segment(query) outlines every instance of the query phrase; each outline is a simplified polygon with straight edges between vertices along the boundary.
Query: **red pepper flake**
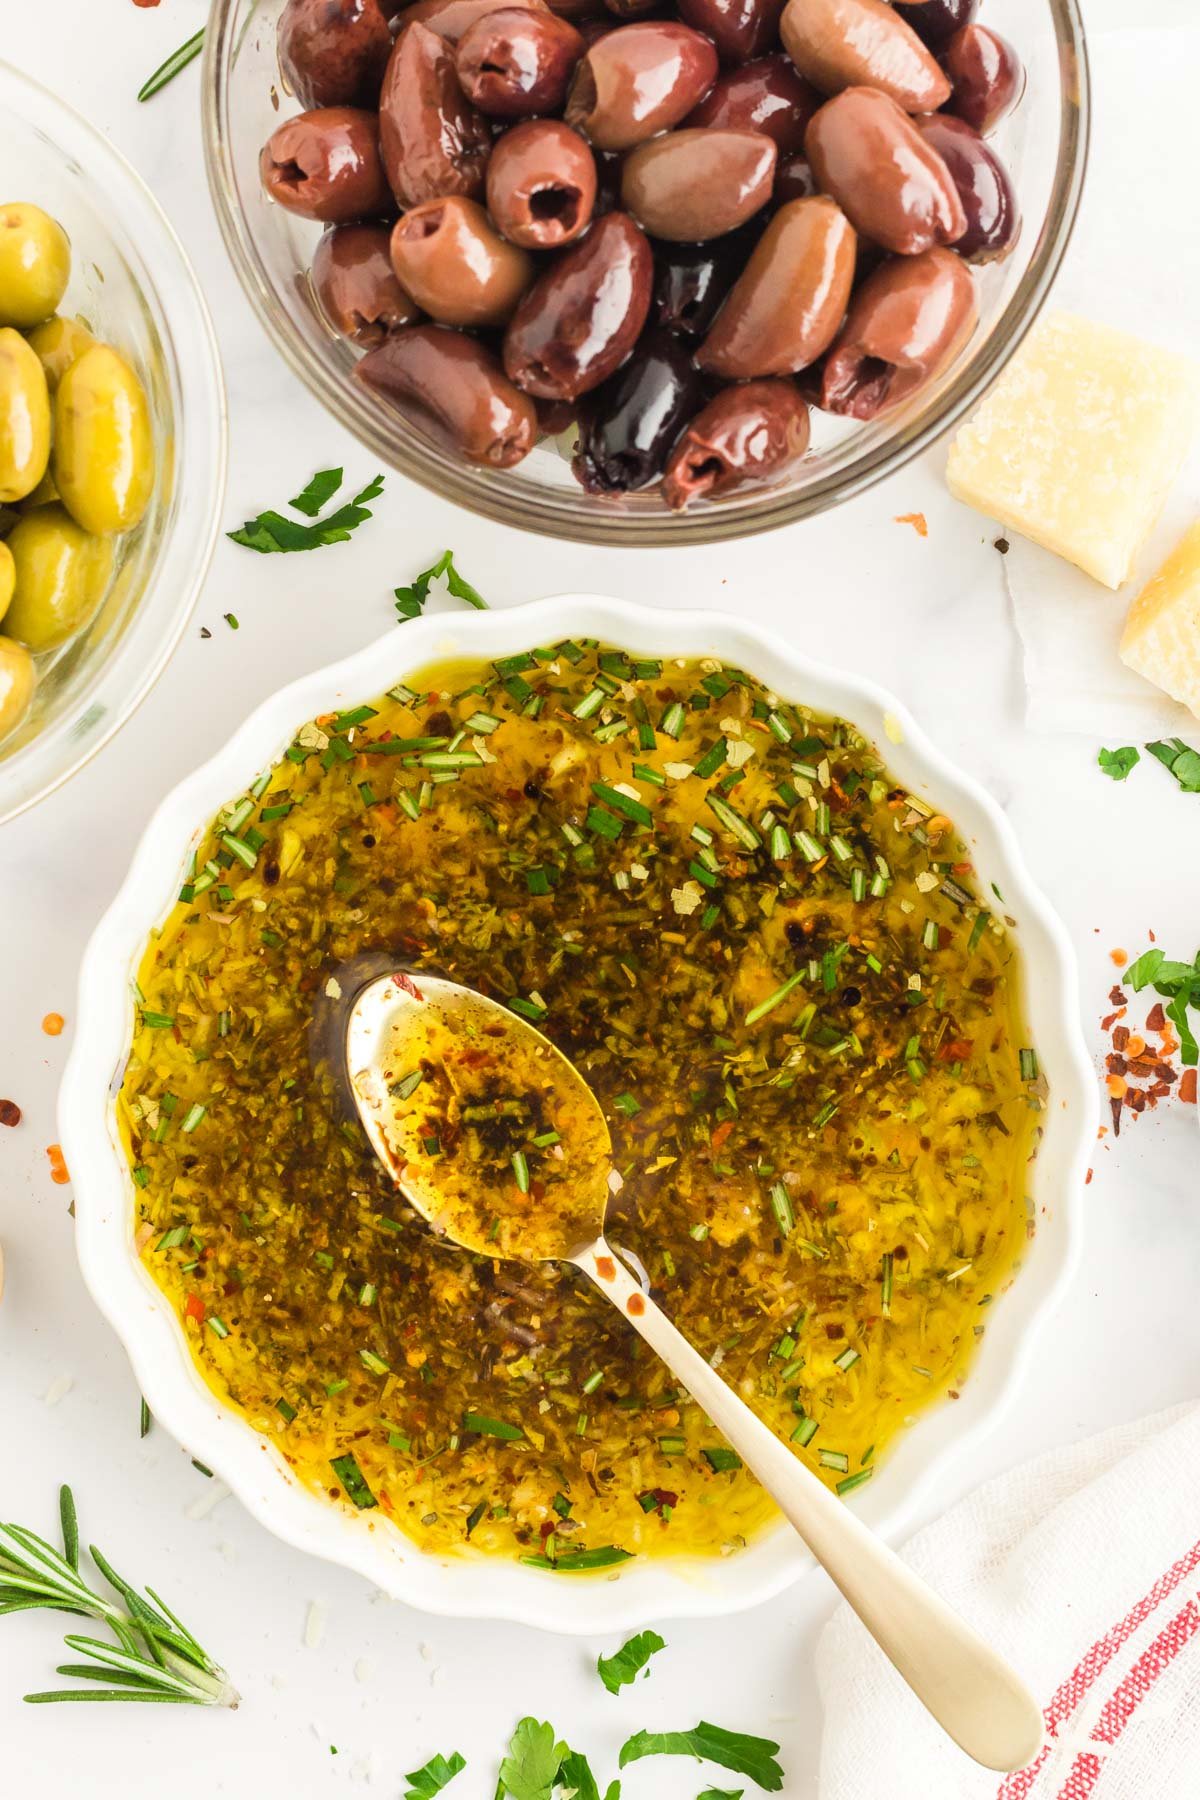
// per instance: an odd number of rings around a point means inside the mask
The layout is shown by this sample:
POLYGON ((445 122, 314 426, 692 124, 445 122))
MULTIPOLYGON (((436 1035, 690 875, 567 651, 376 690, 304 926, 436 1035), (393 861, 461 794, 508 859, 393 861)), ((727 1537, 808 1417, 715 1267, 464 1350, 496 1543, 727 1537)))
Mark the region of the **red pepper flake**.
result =
POLYGON ((1112 1033, 1113 1048, 1118 1052, 1124 1052, 1129 1042, 1130 1032, 1128 1028, 1122 1025, 1117 1025, 1112 1033))
POLYGON ((1109 999, 1111 1005, 1123 1008, 1126 1004, 1126 996, 1122 987, 1116 985, 1110 990, 1109 999))
POLYGON ((928 525, 925 515, 921 512, 914 512, 895 516, 894 522, 911 525, 922 540, 928 537, 928 525))
POLYGON ((614 1260, 606 1255, 596 1258, 596 1274, 605 1281, 614 1281, 616 1273, 616 1268, 614 1260))
POLYGON ((51 1180, 56 1184, 65 1185, 71 1180, 60 1145, 56 1143, 46 1147, 50 1165, 51 1180))
POLYGON ((65 1019, 60 1013, 50 1012, 45 1015, 41 1023, 41 1029, 46 1036, 55 1037, 61 1035, 65 1024, 65 1019))
POLYGON ((3 1099, 0 1102, 0 1126, 15 1127, 20 1123, 22 1115, 20 1107, 13 1100, 3 1099))
POLYGON ((1184 1104, 1197 1104, 1197 1083, 1198 1071, 1194 1066, 1184 1070, 1181 1076, 1178 1093, 1178 1097, 1184 1104))
POLYGON ((1156 1002, 1147 1015, 1146 1024, 1146 1029, 1161 1033, 1166 1025, 1166 1019, 1164 1009, 1161 1002, 1156 1002))
POLYGON ((189 1293, 186 1299, 184 1311, 186 1317, 200 1323, 204 1323, 205 1313, 205 1306, 198 1296, 189 1293))
POLYGON ((715 1152, 721 1148, 733 1131, 733 1122, 731 1118, 719 1124, 712 1132, 710 1141, 711 1149, 715 1152))
POLYGON ((1092 1181, 1094 1172, 1092 1168, 1089 1168, 1086 1173, 1085 1180, 1085 1185, 1090 1185, 1092 1181))
POLYGON ((630 1315, 636 1317, 645 1313, 645 1301, 641 1293, 633 1293, 627 1301, 627 1310, 630 1315))

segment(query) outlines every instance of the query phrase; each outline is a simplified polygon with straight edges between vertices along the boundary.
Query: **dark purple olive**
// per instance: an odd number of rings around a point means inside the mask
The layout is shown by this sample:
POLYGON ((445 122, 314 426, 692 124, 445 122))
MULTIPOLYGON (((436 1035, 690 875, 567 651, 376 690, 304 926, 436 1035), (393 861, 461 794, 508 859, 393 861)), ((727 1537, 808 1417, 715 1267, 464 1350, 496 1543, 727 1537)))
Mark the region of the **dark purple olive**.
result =
POLYGON ((496 225, 510 241, 527 249, 557 249, 583 235, 591 221, 596 197, 596 168, 592 153, 583 139, 558 119, 523 120, 498 138, 487 171, 487 204, 496 225))
POLYGON ((379 122, 374 112, 348 107, 328 107, 302 113, 277 127, 260 154, 260 175, 265 189, 280 205, 304 217, 331 224, 383 216, 394 210, 380 155, 379 122))
POLYGON ((650 333, 626 364, 584 401, 580 408, 580 441, 572 466, 581 485, 589 492, 622 492, 644 488, 660 476, 679 433, 704 403, 705 387, 687 348, 667 333, 650 333))
POLYGON ((762 482, 780 474, 803 456, 809 442, 810 423, 807 405, 794 382, 778 379, 752 381, 724 388, 691 420, 670 456, 663 481, 663 497, 668 507, 679 511, 695 498, 720 495, 742 484, 762 482))
POLYGON ((894 253, 917 254, 935 244, 955 242, 967 223, 953 180, 934 148, 923 140, 911 117, 887 95, 874 87, 853 86, 828 101, 813 118, 806 134, 806 152, 820 189, 837 200, 859 233, 894 253))
POLYGON ((952 83, 952 95, 945 105, 945 110, 963 119, 985 136, 1015 107, 1025 89, 1025 71, 1022 60, 1006 39, 984 26, 970 24, 963 27, 944 49, 944 68, 952 83))
POLYGON ((649 309, 654 261, 646 236, 627 214, 615 211, 598 220, 581 241, 558 254, 520 302, 504 339, 504 362, 509 378, 528 393, 544 398, 571 399, 600 385, 626 358, 640 334, 649 309))
POLYGON ((538 422, 533 402, 510 383, 495 358, 482 344, 464 333, 435 325, 415 326, 392 334, 356 364, 353 375, 426 433, 464 456, 467 461, 505 469, 522 460, 537 440, 538 422))
POLYGON ((487 120, 465 98, 457 77, 454 50, 432 30, 418 21, 405 25, 397 39, 386 71, 380 99, 379 130, 384 165, 397 202, 404 207, 451 195, 481 196, 493 138, 487 120))
POLYGON ((904 18, 926 45, 936 50, 945 43, 963 26, 971 22, 979 9, 980 0, 899 0, 904 18))
POLYGON ((519 8, 500 9, 483 17, 461 38, 457 52, 458 79, 469 100, 490 117, 508 120, 561 111, 573 70, 586 49, 583 38, 569 22, 549 12, 542 13, 519 8))
POLYGON ((278 23, 278 58, 284 79, 306 109, 339 105, 372 106, 377 100, 392 44, 390 29, 377 0, 288 0, 278 23))
POLYGON ((786 204, 792 200, 812 197, 819 191, 811 166, 805 156, 798 154, 782 159, 777 165, 773 194, 773 201, 777 206, 786 204))
POLYGON ((389 332, 418 321, 421 311, 397 279, 389 253, 389 229, 386 225, 347 223, 325 232, 314 253, 310 276, 320 308, 334 328, 348 338, 368 348, 378 345, 389 332))
POLYGON ((544 0, 416 0, 415 4, 402 9, 394 27, 394 35, 398 38, 400 32, 413 22, 421 23, 452 45, 456 45, 478 20, 493 11, 517 7, 541 13, 549 10, 544 0))
POLYGON ((824 362, 819 401, 824 410, 864 421, 912 396, 938 373, 959 349, 977 322, 978 310, 971 270, 954 252, 938 246, 914 256, 894 258, 879 266, 854 293, 846 319, 824 362))
POLYGON ((700 103, 684 121, 685 128, 707 128, 760 131, 773 139, 781 157, 801 151, 807 124, 822 102, 822 97, 800 76, 788 56, 782 53, 759 58, 721 76, 700 103))
POLYGON ((687 337, 705 337, 728 291, 741 274, 761 233, 762 222, 756 218, 738 232, 701 244, 660 244, 655 246, 655 280, 652 312, 658 326, 687 337))
POLYGON ((779 22, 785 0, 678 0, 678 12, 685 22, 712 38, 723 61, 736 64, 744 63, 775 47, 779 40, 779 22))
POLYGON ((577 67, 565 108, 565 120, 600 150, 624 150, 680 123, 710 88, 718 70, 717 54, 709 38, 672 19, 632 23, 607 33, 593 44, 577 67))
POLYGON ((1003 257, 1014 245, 1020 230, 1020 214, 1011 180, 995 151, 969 124, 953 115, 940 113, 915 121, 922 136, 937 152, 951 174, 967 218, 966 230, 954 241, 955 251, 967 261, 981 264, 1003 257))
POLYGON ((663 0, 603 0, 604 9, 611 15, 624 22, 642 18, 660 11, 663 0))

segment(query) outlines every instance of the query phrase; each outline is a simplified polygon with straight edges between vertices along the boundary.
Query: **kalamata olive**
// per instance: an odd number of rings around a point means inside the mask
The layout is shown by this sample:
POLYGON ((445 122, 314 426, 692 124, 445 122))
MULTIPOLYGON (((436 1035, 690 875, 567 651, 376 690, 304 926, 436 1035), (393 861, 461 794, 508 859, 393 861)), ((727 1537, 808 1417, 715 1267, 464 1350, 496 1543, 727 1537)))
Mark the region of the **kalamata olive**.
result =
POLYGON ((992 147, 964 120, 944 112, 916 121, 923 139, 935 149, 951 174, 967 219, 966 229, 954 242, 955 251, 966 260, 981 264, 1004 256, 1016 241, 1020 227, 1020 214, 1010 177, 992 147))
POLYGON ((712 38, 722 59, 730 63, 743 63, 775 47, 779 40, 779 22, 785 0, 678 0, 678 12, 685 22, 712 38))
POLYGON ((576 69, 564 112, 567 123, 583 132, 593 145, 604 150, 624 150, 678 124, 706 93, 717 75, 717 54, 709 39, 674 20, 634 23, 610 32, 593 45, 576 69))
POLYGON ((584 40, 570 23, 550 12, 538 13, 515 8, 497 10, 477 22, 458 43, 457 70, 460 83, 469 99, 487 116, 509 120, 561 110, 573 69, 585 51, 584 40))
POLYGON ((622 368, 588 396, 580 409, 580 440, 572 466, 581 485, 590 492, 621 492, 642 488, 657 479, 683 426, 703 404, 705 387, 686 347, 668 333, 650 333, 622 368))
POLYGON ((897 254, 916 254, 935 244, 953 242, 966 228, 966 216, 950 173, 935 149, 923 139, 912 120, 889 96, 872 87, 850 87, 824 105, 813 118, 806 134, 806 151, 819 187, 839 201, 859 233, 897 254))
POLYGON ((655 246, 655 279, 653 305, 654 320, 662 327, 688 337, 704 337, 733 282, 740 276, 761 233, 762 221, 757 218, 737 232, 702 244, 661 244, 655 246))
POLYGON ((323 223, 339 223, 386 214, 394 209, 380 156, 379 123, 374 112, 347 107, 331 107, 301 113, 278 127, 265 145, 260 158, 261 180, 269 195, 288 210, 323 223))
POLYGON ((819 404, 829 412, 864 420, 908 398, 933 377, 959 349, 978 319, 974 283, 969 268, 954 252, 936 246, 917 256, 893 259, 878 267, 855 293, 847 318, 824 363, 819 404))
POLYGON ((505 325, 533 278, 534 266, 527 253, 498 234, 480 203, 461 196, 451 196, 423 203, 405 213, 393 228, 390 247, 393 266, 401 283, 426 313, 441 323, 470 328, 505 325))
POLYGON ((578 26, 582 21, 598 18, 606 13, 605 0, 548 0, 549 8, 558 15, 570 20, 578 26))
POLYGON ((789 0, 781 19, 782 42, 799 70, 821 93, 834 94, 851 85, 868 85, 884 92, 909 112, 935 111, 949 96, 949 83, 936 61, 898 11, 878 0, 789 0))
POLYGON ((635 148, 625 158, 622 181, 623 205, 651 236, 670 241, 689 243, 719 237, 745 223, 771 196, 777 152, 773 141, 757 131, 682 130, 667 133, 635 148))
POLYGON ((511 242, 529 249, 556 249, 578 238, 591 222, 596 194, 596 167, 590 148, 578 134, 558 120, 529 120, 515 126, 499 137, 489 162, 486 187, 488 208, 498 228, 511 242))
POLYGON ((388 228, 380 224, 346 224, 326 232, 315 250, 311 267, 311 282, 321 310, 335 330, 367 348, 377 345, 391 331, 416 322, 421 311, 396 278, 390 257, 388 228))
POLYGON ((971 22, 979 9, 980 0, 897 0, 902 5, 904 17, 924 43, 935 49, 947 42, 962 26, 971 22))
POLYGON ((821 103, 821 98, 798 72, 788 56, 781 53, 759 58, 721 76, 696 108, 684 119, 684 128, 701 127, 715 129, 760 131, 774 140, 781 158, 801 150, 807 124, 821 103))
POLYGON ((392 45, 391 31, 376 0, 289 0, 278 20, 278 56, 282 76, 305 108, 311 109, 335 106, 370 106, 376 102, 392 45))
POLYGON ((394 333, 357 363, 354 375, 432 437, 462 454, 468 461, 505 469, 522 460, 536 442, 539 427, 533 402, 510 383, 493 355, 480 342, 458 331, 423 324, 394 333))
POLYGON ((777 165, 772 199, 781 206, 794 199, 807 198, 816 194, 819 190, 809 162, 801 153, 780 160, 777 165))
POLYGON ((400 32, 413 22, 421 23, 452 45, 456 45, 472 26, 492 11, 516 7, 541 13, 550 10, 544 0, 416 0, 416 4, 405 8, 398 19, 394 35, 398 36, 400 32))
POLYGON ((836 334, 846 309, 855 269, 855 232, 834 199, 821 195, 788 203, 774 215, 696 356, 701 369, 729 380, 790 373, 803 368, 820 356, 836 334))
POLYGON ((487 120, 465 98, 457 77, 454 52, 434 31, 418 21, 406 25, 397 39, 386 71, 380 100, 379 131, 383 160, 393 193, 402 207, 453 194, 476 198, 482 193, 492 138, 487 120))
POLYGON ((593 149, 597 185, 594 213, 597 217, 621 208, 620 193, 624 153, 593 149))
POLYGON ((766 481, 778 475, 802 457, 810 439, 809 408, 793 382, 779 379, 746 382, 723 389, 691 420, 671 454, 663 478, 663 499, 675 511, 699 497, 720 495, 742 484, 766 481))
POLYGON ((504 340, 504 364, 509 377, 527 392, 545 398, 573 398, 598 386, 625 360, 639 335, 649 310, 654 258, 643 232, 627 214, 615 211, 598 220, 582 241, 560 254, 523 297, 504 340))
POLYGON ((573 401, 557 400, 535 399, 534 403, 537 416, 539 432, 544 437, 555 437, 568 430, 575 423, 577 408, 573 401))
POLYGON ((1025 87, 1025 70, 1021 58, 1008 41, 987 27, 969 23, 951 39, 944 52, 944 65, 954 89, 945 109, 962 118, 982 134, 987 134, 1010 112, 1020 99, 1025 87))
POLYGON ((604 9, 611 15, 623 21, 631 21, 660 10, 664 0, 603 0, 604 9))

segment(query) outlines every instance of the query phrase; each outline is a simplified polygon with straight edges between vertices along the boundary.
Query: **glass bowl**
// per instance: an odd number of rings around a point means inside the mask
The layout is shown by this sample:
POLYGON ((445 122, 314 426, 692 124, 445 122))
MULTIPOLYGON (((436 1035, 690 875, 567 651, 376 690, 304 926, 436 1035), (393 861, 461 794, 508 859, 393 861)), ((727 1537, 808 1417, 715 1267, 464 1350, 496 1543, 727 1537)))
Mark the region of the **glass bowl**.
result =
POLYGON ((261 147, 283 116, 275 30, 285 0, 213 0, 203 79, 206 161, 218 219, 239 278, 276 346, 317 397, 378 457, 424 486, 486 517, 537 532, 584 542, 633 546, 680 545, 737 537, 784 525, 832 506, 896 470, 955 421, 999 371, 1037 315, 1068 242, 1083 181, 1088 125, 1088 81, 1083 29, 1077 0, 988 0, 984 17, 1017 46, 1029 71, 1025 98, 992 139, 1013 177, 1024 217, 1020 241, 1006 260, 976 272, 982 321, 968 345, 930 386, 877 421, 861 424, 813 412, 813 446, 803 462, 776 485, 738 490, 672 515, 653 492, 610 497, 586 495, 549 439, 514 469, 502 471, 466 465, 349 379, 357 350, 334 334, 315 308, 306 272, 321 229, 269 201, 261 187, 257 165, 261 147))
POLYGON ((226 419, 221 362, 207 309, 181 244, 147 187, 104 137, 49 92, 12 67, 0 61, 0 166, 4 173, 3 200, 29 200, 59 220, 71 240, 73 273, 61 310, 78 316, 135 364, 149 397, 159 470, 152 502, 137 529, 119 539, 118 565, 108 597, 88 628, 62 649, 39 659, 39 683, 30 717, 0 748, 0 823, 56 788, 105 743, 133 712, 166 664, 185 626, 208 564, 219 524, 225 477, 226 419))

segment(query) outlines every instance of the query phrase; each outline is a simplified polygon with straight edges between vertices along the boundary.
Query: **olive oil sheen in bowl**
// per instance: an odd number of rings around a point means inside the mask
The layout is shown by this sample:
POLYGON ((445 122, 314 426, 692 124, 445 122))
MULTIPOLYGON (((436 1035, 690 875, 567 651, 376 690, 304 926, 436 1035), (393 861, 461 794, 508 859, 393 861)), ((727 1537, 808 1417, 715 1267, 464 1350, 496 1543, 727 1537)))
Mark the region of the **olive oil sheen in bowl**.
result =
MULTIPOLYGON (((507 1617, 566 1631, 612 1630, 654 1616, 720 1612, 750 1604, 779 1590, 809 1564, 794 1539, 767 1524, 733 1554, 719 1554, 730 1538, 727 1521, 706 1540, 701 1529, 692 1542, 681 1532, 682 1554, 645 1555, 645 1541, 634 1538, 638 1518, 657 1531, 670 1532, 675 1527, 639 1503, 634 1516, 615 1506, 583 1542, 601 1548, 628 1533, 637 1555, 607 1562, 595 1575, 571 1574, 569 1533, 559 1534, 547 1555, 543 1543, 526 1544, 504 1516, 511 1509, 500 1493, 474 1524, 489 1553, 467 1542, 454 1506, 447 1508, 455 1527, 442 1535, 430 1524, 422 1548, 389 1521, 386 1507, 354 1504, 355 1473, 330 1474, 324 1495, 315 1493, 311 1469, 299 1471, 283 1430, 262 1437, 204 1379, 185 1340, 177 1305, 148 1274, 140 1253, 147 1241, 138 1203, 157 1178, 151 1151, 134 1181, 113 1098, 123 1076, 130 1039, 143 1022, 142 1011, 161 1004, 149 995, 136 1003, 130 981, 137 976, 147 936, 176 905, 180 887, 193 881, 190 862, 215 814, 251 788, 260 774, 284 754, 307 719, 343 717, 432 665, 495 663, 515 675, 522 656, 535 646, 598 640, 650 665, 664 657, 667 633, 661 614, 588 596, 568 596, 523 608, 456 621, 416 621, 350 660, 294 685, 261 708, 224 751, 165 802, 146 837, 124 889, 94 938, 83 973, 78 1044, 63 1088, 63 1145, 76 1177, 80 1254, 90 1287, 128 1345, 142 1386, 158 1418, 207 1464, 219 1470, 256 1514, 286 1539, 356 1567, 388 1591, 432 1610, 466 1615, 507 1617), (455 634, 448 651, 447 627, 455 634)), ((833 1447, 832 1425, 829 1441, 833 1456, 847 1461, 822 1466, 832 1485, 845 1485, 848 1498, 876 1528, 895 1532, 911 1517, 924 1489, 953 1457, 966 1455, 1012 1388, 1029 1347, 1034 1319, 1048 1306, 1068 1270, 1085 1157, 1094 1121, 1094 1100, 1088 1065, 1076 1037, 1073 960, 1060 926, 1028 882, 1005 822, 981 791, 949 768, 887 696, 861 682, 804 663, 780 640, 717 615, 683 614, 670 617, 670 669, 676 660, 741 671, 780 698, 779 726, 767 728, 772 745, 780 748, 791 703, 850 722, 865 743, 873 744, 898 790, 950 818, 965 848, 955 854, 973 866, 969 878, 976 894, 987 893, 993 881, 1004 896, 1004 928, 1022 963, 1027 1042, 1038 1047, 1041 1145, 1029 1172, 1029 1217, 1037 1216, 1039 1228, 1022 1247, 1012 1292, 997 1291, 968 1379, 956 1403, 927 1408, 914 1428, 888 1449, 871 1478, 846 1481, 873 1463, 867 1443, 833 1447)), ((704 786, 718 804, 704 809, 718 837, 723 886, 736 856, 763 861, 770 837, 757 847, 731 840, 723 808, 761 835, 761 811, 738 808, 739 752, 718 771, 707 768, 704 786)), ((704 1459, 693 1470, 684 1452, 720 1451, 720 1442, 688 1444, 693 1429, 685 1422, 682 1428, 668 1424, 653 1434, 672 1441, 646 1452, 647 1465, 658 1453, 678 1458, 678 1488, 695 1502, 692 1512, 698 1520, 704 1514, 703 1483, 715 1473, 704 1459)), ((779 1197, 765 1150, 753 1177, 768 1217, 767 1236, 793 1243, 807 1206, 820 1204, 821 1194, 796 1198, 786 1186, 779 1197)), ((623 753, 647 767, 656 760, 669 771, 663 780, 699 783, 699 778, 680 777, 671 743, 683 744, 685 722, 671 715, 674 699, 655 705, 648 729, 656 733, 656 753, 629 746, 623 753)), ((768 985, 745 994, 744 1019, 756 1017, 759 1032, 788 1021, 788 995, 760 1013, 775 991, 768 985)), ((351 1347, 385 1365, 373 1377, 386 1382, 390 1362, 406 1362, 371 1337, 368 1314, 351 1347)), ((662 929, 686 940, 693 896, 684 880, 662 929)), ((651 1242, 626 1235, 650 1268, 656 1292, 671 1309, 670 1278, 653 1258, 651 1242)), ((369 808, 398 765, 390 756, 377 758, 389 773, 377 777, 373 757, 371 769, 361 777, 373 791, 359 802, 369 808)), ((191 1130, 197 1146, 204 1131, 203 1102, 187 1091, 177 1131, 201 1108, 191 1130)), ((920 1045, 903 1058, 903 1079, 919 1094, 922 1053, 920 1045)), ((671 1491, 665 1465, 638 1480, 638 1494, 671 1491)), ((775 1354, 783 1342, 771 1346, 764 1359, 774 1384, 797 1357, 775 1354)), ((593 711, 578 726, 605 731, 603 685, 593 711)), ((699 896, 691 930, 709 909, 707 883, 688 876, 699 896)), ((735 704, 713 695, 711 737, 735 704)), ((595 805, 619 818, 623 783, 601 781, 619 796, 613 808, 602 794, 595 805)), ((470 1409, 468 1390, 453 1394, 453 1410, 464 1426, 470 1409)), ((365 1450, 359 1475, 380 1484, 380 1473, 365 1450)), ((619 900, 622 892, 600 858, 604 889, 619 900)), ((544 1146, 535 1152, 532 1172, 522 1150, 522 1172, 536 1180, 536 1156, 552 1153, 544 1146)), ((688 730, 688 760, 695 769, 705 760, 692 741, 688 730)), ((503 1413, 490 1387, 485 1421, 503 1413)), ((368 1270, 354 1297, 381 1285, 368 1270)), ((626 1116, 630 1098, 614 1094, 616 1119, 626 1116)), ((514 1453, 536 1465, 535 1446, 527 1442, 514 1453)), ((206 1309, 205 1331, 218 1346, 223 1342, 206 1309)), ((928 1036, 923 1054, 931 1058, 946 1048, 928 1036)), ((539 878, 528 888, 530 909, 541 901, 539 878)), ((696 839, 698 866, 709 874, 704 843, 696 839)), ((568 1372, 572 1390, 587 1385, 583 1371, 568 1372)), ((854 902, 855 887, 846 886, 847 902, 871 906, 869 894, 854 902)), ((466 1441, 475 1450, 490 1434, 486 1429, 466 1441)), ((602 747, 615 759, 620 732, 602 747)), ((778 1431, 774 1400, 762 1402, 778 1431)), ((400 1380, 392 1386, 399 1406, 406 1385, 400 1380)), ((815 867, 799 850, 798 869, 815 867)), ((667 958, 688 953, 667 943, 667 958)), ((714 1211, 712 1226, 723 1231, 726 1225, 714 1211)), ((739 1478, 727 1469, 720 1479, 732 1483, 739 1478)), ((822 835, 828 840, 839 835, 834 825, 822 835)), ((511 1470, 496 1477, 500 1485, 511 1479, 511 1470)), ((601 830, 601 849, 613 839, 601 830)), ((403 1436, 403 1420, 396 1420, 397 1436, 403 1436)), ((292 1393, 288 1408, 304 1396, 292 1393)), ((160 1145, 176 1127, 169 1123, 160 1145)), ((778 839, 769 848, 783 855, 778 839)), ((1034 1072, 1021 1066, 1021 1080, 1034 1072)), ((614 1241, 626 1242, 614 1226, 614 1241)), ((537 1411, 528 1420, 537 1431, 537 1411)), ((818 961, 817 987, 824 982, 818 961)))

